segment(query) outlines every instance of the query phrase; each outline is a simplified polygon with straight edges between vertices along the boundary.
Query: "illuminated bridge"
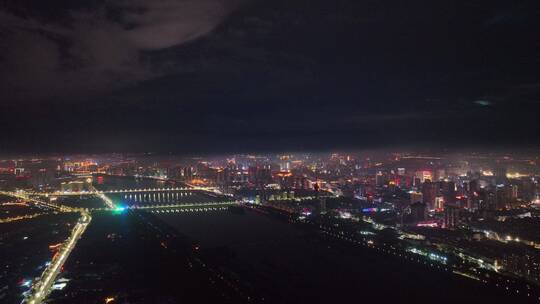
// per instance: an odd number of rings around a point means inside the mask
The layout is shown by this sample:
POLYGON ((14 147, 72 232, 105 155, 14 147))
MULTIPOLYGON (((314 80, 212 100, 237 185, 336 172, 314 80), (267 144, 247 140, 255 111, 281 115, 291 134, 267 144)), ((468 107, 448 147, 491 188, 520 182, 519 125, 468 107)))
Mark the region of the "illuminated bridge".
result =
POLYGON ((239 204, 239 202, 228 197, 222 194, 218 191, 208 191, 216 189, 207 187, 187 187, 165 188, 152 188, 109 190, 101 191, 92 187, 90 191, 74 192, 56 192, 39 195, 51 198, 58 196, 79 196, 92 195, 97 197, 106 205, 103 207, 94 208, 74 207, 59 203, 48 202, 31 198, 37 194, 22 191, 6 193, 6 194, 29 200, 55 209, 59 211, 71 212, 76 211, 84 211, 115 210, 120 211, 126 209, 162 209, 173 208, 192 209, 216 207, 225 208, 239 204))
POLYGON ((220 207, 227 208, 228 206, 239 205, 238 201, 233 200, 229 197, 217 192, 210 192, 206 190, 209 188, 183 187, 175 188, 152 188, 134 189, 98 191, 94 188, 90 191, 85 193, 94 195, 102 200, 106 206, 102 208, 89 208, 88 210, 96 211, 99 210, 112 210, 121 211, 127 209, 165 209, 169 208, 196 209, 214 207, 220 207))
POLYGON ((103 194, 124 193, 130 193, 153 192, 159 192, 182 191, 206 191, 216 193, 220 193, 218 189, 214 187, 176 187, 174 188, 151 188, 131 189, 109 190, 102 190, 80 191, 59 191, 47 193, 46 195, 57 196, 67 196, 74 195, 72 196, 91 195, 103 194))
POLYGON ((92 211, 109 210, 117 211, 134 210, 147 210, 153 213, 173 213, 186 212, 209 211, 226 210, 228 207, 240 205, 238 201, 210 201, 208 202, 182 203, 170 204, 137 205, 127 206, 118 206, 113 209, 109 208, 102 208, 92 209, 92 211))
MULTIPOLYGON (((210 192, 180 191, 174 192, 168 191, 170 192, 141 192, 129 193, 125 192, 108 194, 109 195, 101 194, 101 196, 106 197, 115 207, 122 206, 131 209, 149 209, 172 208, 200 207, 217 206, 224 206, 237 205, 238 201, 232 200, 228 197, 210 192)), ((110 208, 111 203, 107 204, 110 208)))

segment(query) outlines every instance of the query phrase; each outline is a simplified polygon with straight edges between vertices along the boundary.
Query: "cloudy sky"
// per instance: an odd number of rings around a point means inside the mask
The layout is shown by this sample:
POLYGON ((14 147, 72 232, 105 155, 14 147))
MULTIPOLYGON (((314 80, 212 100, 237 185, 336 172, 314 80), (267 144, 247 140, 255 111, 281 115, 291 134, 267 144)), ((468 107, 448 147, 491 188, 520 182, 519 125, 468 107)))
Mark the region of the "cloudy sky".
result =
POLYGON ((7 0, 0 3, 0 152, 52 152, 149 151, 208 152, 355 148, 408 145, 469 146, 523 146, 540 144, 540 38, 540 5, 533 1, 451 1, 263 0, 167 0, 67 1, 7 0))

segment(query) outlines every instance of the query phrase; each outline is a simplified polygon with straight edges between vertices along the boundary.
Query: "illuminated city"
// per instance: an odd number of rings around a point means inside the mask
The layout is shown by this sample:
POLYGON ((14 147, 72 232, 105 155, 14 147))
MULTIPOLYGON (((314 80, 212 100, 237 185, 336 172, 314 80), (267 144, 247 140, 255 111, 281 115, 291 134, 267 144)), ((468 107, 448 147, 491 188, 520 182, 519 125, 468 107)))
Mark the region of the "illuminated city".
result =
MULTIPOLYGON (((132 258, 121 253, 127 239, 135 238, 134 243, 144 242, 152 254, 165 259, 182 256, 199 280, 210 280, 197 287, 217 290, 207 300, 221 298, 225 301, 242 302, 286 301, 288 286, 272 292, 263 287, 278 279, 269 274, 259 277, 267 266, 258 264, 264 261, 244 257, 250 251, 278 264, 275 255, 264 253, 266 246, 288 246, 286 250, 303 250, 301 246, 334 246, 350 254, 372 259, 374 264, 395 263, 401 267, 418 268, 418 275, 449 278, 436 284, 466 284, 490 296, 540 301, 540 221, 540 158, 533 156, 488 153, 431 154, 379 152, 248 154, 201 157, 137 154, 109 154, 23 159, 5 159, 0 161, 2 196, 2 237, 7 249, 15 252, 21 245, 27 250, 3 260, 8 265, 3 275, 3 298, 30 303, 94 302, 128 302, 133 296, 124 284, 139 284, 138 278, 125 278, 128 264, 100 261, 104 258, 113 261, 132 258), (302 245, 288 245, 282 233, 304 234, 302 245), (244 263, 254 268, 249 274, 235 263, 244 263), (25 258, 24 267, 11 269, 21 258, 25 258), (53 225, 53 235, 44 233, 45 225, 53 225), (276 226, 276 237, 263 225, 276 226), (235 228, 220 226, 237 217, 238 223, 227 223, 235 228), (261 230, 260 234, 251 235, 252 230, 261 230), (21 293, 10 293, 15 288, 21 293)), ((142 286, 136 291, 143 301, 149 301, 165 287, 142 286)), ((282 271, 295 271, 295 264, 286 265, 273 265, 282 271)), ((311 297, 293 293, 289 297, 303 301, 311 297)), ((355 270, 349 268, 351 279, 355 270)))
POLYGON ((540 303, 540 33, 540 1, 492 1, 277 0, 79 0, 75 1, 7 0, 0 3, 0 304, 124 304, 225 303, 236 304, 395 303, 436 304, 479 303, 540 303))

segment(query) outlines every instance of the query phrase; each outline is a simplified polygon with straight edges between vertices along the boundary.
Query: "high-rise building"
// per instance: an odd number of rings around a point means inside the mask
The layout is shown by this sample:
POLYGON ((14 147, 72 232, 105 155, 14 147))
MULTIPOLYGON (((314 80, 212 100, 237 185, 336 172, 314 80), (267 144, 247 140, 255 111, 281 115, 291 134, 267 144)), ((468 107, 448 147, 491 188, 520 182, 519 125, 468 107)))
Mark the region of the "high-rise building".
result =
POLYGON ((271 172, 271 168, 268 164, 264 166, 253 166, 249 167, 248 172, 248 174, 249 182, 254 184, 259 185, 270 183, 272 179, 271 172))
POLYGON ((181 174, 184 180, 191 180, 193 177, 193 168, 191 167, 186 167, 182 170, 182 174, 181 174))
POLYGON ((446 205, 444 209, 444 223, 443 228, 452 229, 456 228, 458 225, 460 221, 460 209, 456 206, 450 205, 446 205))
POLYGON ((507 182, 507 168, 501 165, 500 165, 496 167, 494 171, 495 171, 494 174, 496 181, 497 184, 502 184, 507 182))
POLYGON ((414 191, 410 193, 410 203, 413 204, 419 202, 423 202, 423 196, 421 192, 414 192, 414 191))
POLYGON ((426 180, 424 184, 422 186, 422 193, 423 201, 426 205, 429 210, 431 210, 435 209, 435 200, 438 194, 438 189, 437 184, 430 181, 431 180, 426 180))
POLYGON ((217 174, 217 184, 222 186, 229 185, 231 182, 231 172, 229 168, 224 168, 222 169, 218 169, 217 174))
POLYGON ((386 184, 387 180, 387 178, 386 174, 380 171, 375 175, 375 182, 376 186, 381 187, 386 184))
POLYGON ((436 170, 435 169, 434 177, 434 181, 437 181, 442 180, 446 178, 446 170, 444 168, 440 168, 436 170))
POLYGON ((417 188, 417 189, 421 186, 422 182, 422 180, 420 178, 416 177, 414 177, 413 182, 413 186, 417 188))
POLYGON ((326 203, 326 198, 324 197, 319 197, 320 211, 321 214, 326 214, 327 210, 326 203))
POLYGON ((468 192, 469 196, 475 195, 474 194, 474 192, 478 191, 479 186, 478 185, 478 180, 474 179, 476 180, 471 180, 468 184, 468 189, 467 189, 469 193, 468 192))
POLYGON ((429 180, 433 180, 433 176, 432 171, 428 170, 422 170, 416 172, 415 177, 420 179, 422 183, 423 182, 424 182, 429 179, 429 180))
POLYGON ((413 203, 410 205, 411 217, 412 221, 415 223, 426 220, 427 214, 426 204, 423 203, 419 201, 420 202, 413 203))
POLYGON ((442 196, 438 196, 435 198, 435 202, 434 209, 439 210, 443 210, 445 205, 444 198, 442 196))

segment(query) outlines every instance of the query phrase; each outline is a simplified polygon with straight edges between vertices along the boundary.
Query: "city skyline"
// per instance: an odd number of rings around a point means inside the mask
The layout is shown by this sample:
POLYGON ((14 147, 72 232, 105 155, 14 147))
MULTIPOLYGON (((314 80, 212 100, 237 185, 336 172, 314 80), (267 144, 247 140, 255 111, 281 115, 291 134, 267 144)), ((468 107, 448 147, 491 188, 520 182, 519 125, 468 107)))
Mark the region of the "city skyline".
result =
POLYGON ((540 157, 537 152, 525 153, 462 152, 450 153, 361 151, 363 152, 234 154, 205 156, 185 156, 142 153, 0 158, 0 235, 6 247, 5 266, 0 283, 0 297, 8 302, 39 303, 99 302, 114 303, 159 301, 163 297, 172 302, 203 298, 202 302, 261 303, 289 303, 327 301, 345 302, 357 297, 355 293, 337 292, 343 288, 368 288, 375 293, 363 297, 373 301, 389 290, 400 296, 386 295, 383 300, 416 299, 421 303, 488 300, 492 303, 505 303, 510 300, 535 303, 540 302, 540 242, 538 223, 540 216, 540 157), (148 256, 165 261, 149 268, 144 266, 148 256), (284 281, 283 273, 297 274, 284 281), (448 295, 441 300, 441 291, 448 295))

